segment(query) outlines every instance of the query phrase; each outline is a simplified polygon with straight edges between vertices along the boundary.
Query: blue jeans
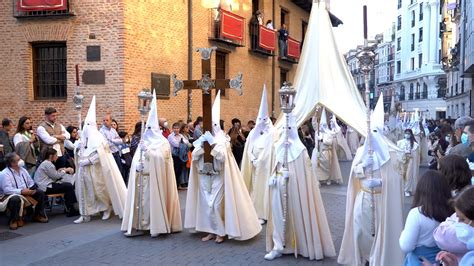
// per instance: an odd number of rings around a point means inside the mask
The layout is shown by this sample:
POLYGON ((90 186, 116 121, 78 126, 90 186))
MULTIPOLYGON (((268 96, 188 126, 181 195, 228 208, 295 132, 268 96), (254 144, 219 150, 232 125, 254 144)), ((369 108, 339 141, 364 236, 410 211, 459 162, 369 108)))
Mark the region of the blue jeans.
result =
POLYGON ((286 57, 287 55, 287 41, 281 40, 279 40, 280 57, 286 57))
POLYGON ((407 254, 404 263, 405 266, 422 265, 420 259, 420 257, 424 257, 426 259, 432 264, 436 262, 436 257, 437 253, 441 251, 437 246, 433 247, 432 247, 421 246, 416 248, 411 252, 407 254))

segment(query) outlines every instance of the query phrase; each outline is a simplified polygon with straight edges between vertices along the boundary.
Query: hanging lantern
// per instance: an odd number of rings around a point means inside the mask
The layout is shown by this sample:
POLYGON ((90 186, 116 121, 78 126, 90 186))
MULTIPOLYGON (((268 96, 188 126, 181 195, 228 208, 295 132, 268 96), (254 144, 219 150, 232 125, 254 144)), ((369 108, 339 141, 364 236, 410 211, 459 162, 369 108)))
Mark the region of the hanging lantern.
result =
POLYGON ((279 91, 280 97, 280 107, 283 113, 291 113, 295 106, 294 105, 294 99, 296 92, 296 90, 291 86, 293 85, 289 82, 285 81, 283 85, 279 91))
POLYGON ((149 89, 143 89, 138 95, 138 109, 141 115, 145 116, 150 110, 150 105, 153 98, 153 96, 150 92, 149 89))

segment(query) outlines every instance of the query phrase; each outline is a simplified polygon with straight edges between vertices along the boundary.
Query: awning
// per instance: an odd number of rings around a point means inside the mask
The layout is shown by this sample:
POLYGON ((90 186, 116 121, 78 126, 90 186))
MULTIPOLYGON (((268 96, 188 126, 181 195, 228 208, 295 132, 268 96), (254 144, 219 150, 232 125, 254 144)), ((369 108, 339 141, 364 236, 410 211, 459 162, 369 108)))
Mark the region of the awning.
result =
POLYGON ((17 10, 20 11, 51 11, 66 10, 67 8, 67 0, 20 0, 18 1, 17 10))
POLYGON ((221 9, 221 36, 225 37, 229 39, 240 41, 242 41, 244 36, 244 18, 228 11, 221 9))
POLYGON ((267 50, 273 51, 275 50, 276 42, 276 31, 268 28, 264 26, 260 25, 259 28, 259 47, 260 47, 267 50))

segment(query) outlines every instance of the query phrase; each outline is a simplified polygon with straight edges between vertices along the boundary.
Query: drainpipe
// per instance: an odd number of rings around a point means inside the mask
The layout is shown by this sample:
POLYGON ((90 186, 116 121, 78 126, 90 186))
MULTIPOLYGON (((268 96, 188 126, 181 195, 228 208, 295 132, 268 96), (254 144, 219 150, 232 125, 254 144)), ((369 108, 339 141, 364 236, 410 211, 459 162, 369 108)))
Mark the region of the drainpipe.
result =
MULTIPOLYGON (((275 74, 276 60, 275 56, 276 55, 272 56, 272 79, 271 84, 272 88, 271 107, 271 111, 272 117, 275 117, 275 74)), ((275 16, 275 0, 272 0, 272 21, 274 25, 276 25, 275 16)))
MULTIPOLYGON (((188 0, 187 2, 187 6, 188 12, 187 11, 188 32, 187 36, 188 40, 188 55, 187 76, 188 80, 192 80, 192 63, 193 41, 193 35, 192 30, 193 32, 192 15, 192 0, 188 0)), ((188 120, 192 120, 192 90, 188 88, 187 97, 187 118, 188 120)))

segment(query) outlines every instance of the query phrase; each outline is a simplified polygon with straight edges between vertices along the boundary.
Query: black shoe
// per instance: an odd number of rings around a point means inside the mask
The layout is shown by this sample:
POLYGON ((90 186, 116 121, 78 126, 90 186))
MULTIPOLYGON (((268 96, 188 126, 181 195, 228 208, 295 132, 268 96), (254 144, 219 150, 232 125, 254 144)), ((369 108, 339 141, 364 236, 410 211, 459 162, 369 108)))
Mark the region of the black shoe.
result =
POLYGON ((72 217, 79 216, 80 214, 79 212, 75 210, 70 210, 72 211, 67 212, 66 217, 72 217))

